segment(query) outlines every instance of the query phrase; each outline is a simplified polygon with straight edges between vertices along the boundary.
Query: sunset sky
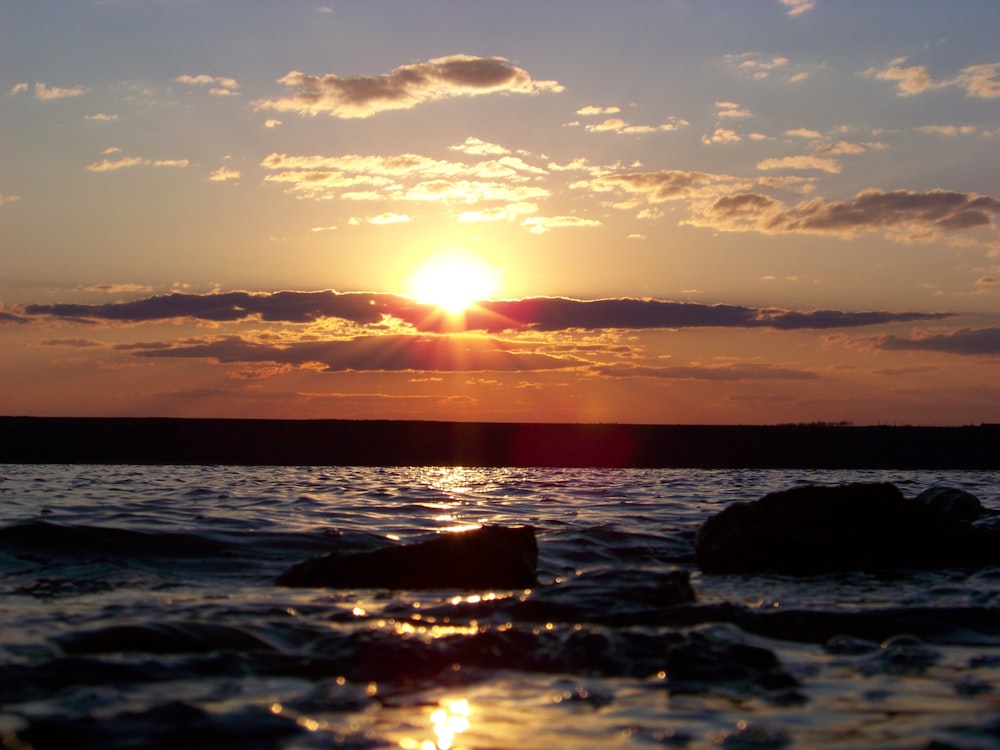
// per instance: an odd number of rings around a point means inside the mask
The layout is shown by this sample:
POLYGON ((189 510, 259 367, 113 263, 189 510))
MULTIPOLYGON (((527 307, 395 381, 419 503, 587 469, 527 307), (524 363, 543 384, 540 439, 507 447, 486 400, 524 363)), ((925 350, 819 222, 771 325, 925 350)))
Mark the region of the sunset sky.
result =
POLYGON ((185 0, 0 1, 0 415, 145 416, 759 424, 820 421, 949 425, 1000 420, 1000 4, 975 0, 635 0, 278 2, 185 0))

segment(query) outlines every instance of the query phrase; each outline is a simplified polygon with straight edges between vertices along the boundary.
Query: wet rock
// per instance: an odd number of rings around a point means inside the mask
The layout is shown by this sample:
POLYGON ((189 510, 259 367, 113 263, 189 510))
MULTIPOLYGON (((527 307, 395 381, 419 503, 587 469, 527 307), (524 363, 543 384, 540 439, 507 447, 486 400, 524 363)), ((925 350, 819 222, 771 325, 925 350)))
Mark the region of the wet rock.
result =
POLYGON ((703 571, 714 573, 744 573, 773 572, 804 575, 850 570, 874 570, 896 568, 976 567, 1000 563, 1000 534, 953 519, 925 503, 905 498, 893 484, 857 484, 830 487, 806 486, 774 493, 749 503, 735 503, 707 520, 699 530, 696 542, 696 562, 703 571))
POLYGON ((278 585, 294 587, 377 588, 404 589, 451 588, 470 589, 511 588, 531 587, 535 584, 538 549, 533 527, 505 527, 485 526, 471 531, 444 534, 424 542, 380 549, 348 555, 332 554, 307 560, 291 567, 277 579, 278 585))
POLYGON ((779 728, 758 724, 748 724, 744 722, 740 722, 736 729, 726 734, 723 739, 722 746, 725 750, 774 750, 785 747, 791 743, 791 738, 779 728))
POLYGON ((880 648, 879 644, 870 640, 844 635, 837 635, 827 641, 823 646, 824 650, 827 654, 842 656, 852 656, 871 653, 880 648))
POLYGON ((860 673, 868 676, 876 674, 906 675, 921 674, 940 660, 941 654, 936 650, 928 646, 920 639, 910 635, 897 635, 881 644, 879 651, 860 665, 860 673))
POLYGON ((962 489, 942 486, 935 486, 922 492, 914 499, 931 507, 954 520, 969 522, 979 519, 983 512, 982 504, 976 496, 962 489))
POLYGON ((768 649, 739 643, 716 642, 699 633, 692 633, 686 641, 668 646, 666 662, 669 689, 675 693, 696 693, 722 690, 740 695, 755 694, 778 697, 783 701, 794 697, 804 701, 795 689, 800 685, 798 681, 782 667, 776 655, 768 649))

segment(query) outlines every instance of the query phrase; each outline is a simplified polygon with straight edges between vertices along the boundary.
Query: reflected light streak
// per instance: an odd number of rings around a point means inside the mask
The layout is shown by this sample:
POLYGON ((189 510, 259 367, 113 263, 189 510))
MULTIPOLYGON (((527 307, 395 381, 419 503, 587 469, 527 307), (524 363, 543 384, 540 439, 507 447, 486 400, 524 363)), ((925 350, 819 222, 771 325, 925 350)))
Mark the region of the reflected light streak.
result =
POLYGON ((449 750, 453 748, 456 736, 467 731, 470 725, 471 710, 468 700, 464 699, 449 700, 429 714, 431 729, 437 740, 428 740, 420 741, 410 738, 403 739, 400 743, 400 747, 404 750, 449 750))

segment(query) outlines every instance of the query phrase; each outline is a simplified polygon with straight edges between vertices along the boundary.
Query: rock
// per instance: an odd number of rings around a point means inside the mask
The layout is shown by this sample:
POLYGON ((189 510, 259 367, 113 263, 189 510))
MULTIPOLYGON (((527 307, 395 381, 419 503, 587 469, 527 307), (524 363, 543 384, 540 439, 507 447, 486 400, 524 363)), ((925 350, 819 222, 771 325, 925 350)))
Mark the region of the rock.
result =
POLYGON ((743 573, 772 572, 805 575, 847 570, 871 570, 898 568, 976 567, 1000 563, 1000 534, 960 522, 925 503, 906 499, 893 484, 856 484, 830 487, 806 486, 770 494, 751 503, 736 503, 707 520, 698 532, 696 543, 696 562, 703 571, 713 573, 743 573))
POLYGON ((694 631, 683 642, 669 645, 666 655, 666 669, 669 690, 673 693, 701 693, 722 690, 736 695, 769 694, 784 701, 798 702, 801 698, 795 690, 800 683, 783 668, 775 654, 768 649, 739 643, 718 642, 694 631))
POLYGON ((983 512, 982 504, 976 496, 962 489, 949 487, 937 486, 921 492, 914 500, 924 503, 955 520, 970 522, 979 519, 983 512))
POLYGON ((471 531, 443 534, 428 541, 342 556, 337 553, 307 560, 290 567, 277 580, 278 585, 294 587, 377 588, 403 589, 452 588, 468 589, 521 588, 534 586, 538 552, 534 529, 530 527, 507 527, 486 526, 471 531))

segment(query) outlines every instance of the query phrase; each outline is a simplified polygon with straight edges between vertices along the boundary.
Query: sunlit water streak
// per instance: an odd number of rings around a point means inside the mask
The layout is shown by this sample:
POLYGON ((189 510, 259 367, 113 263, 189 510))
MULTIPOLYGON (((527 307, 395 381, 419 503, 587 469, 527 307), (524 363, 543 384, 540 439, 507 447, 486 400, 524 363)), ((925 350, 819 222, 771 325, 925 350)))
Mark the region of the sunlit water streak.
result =
POLYGON ((865 472, 277 467, 0 466, 0 735, 10 747, 134 748, 217 747, 305 749, 325 747, 479 748, 736 747, 926 747, 934 740, 952 747, 999 747, 1000 569, 810 577, 700 575, 692 563, 694 533, 705 518, 730 503, 803 483, 893 481, 909 496, 937 483, 963 487, 1000 509, 1000 481, 990 472, 865 472), (489 523, 535 525, 540 545, 539 586, 532 590, 480 592, 286 589, 272 583, 293 562, 336 549, 359 550, 489 523), (665 654, 670 645, 694 637, 721 649, 737 643, 775 652, 794 690, 725 682, 679 691, 666 670, 665 654), (790 611, 849 618, 852 628, 887 622, 890 636, 882 646, 858 637, 822 641, 780 626, 771 615, 790 611), (679 569, 690 571, 698 603, 679 611, 643 597, 640 584, 679 569))

